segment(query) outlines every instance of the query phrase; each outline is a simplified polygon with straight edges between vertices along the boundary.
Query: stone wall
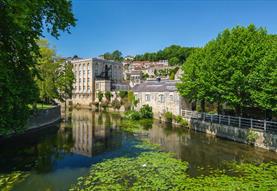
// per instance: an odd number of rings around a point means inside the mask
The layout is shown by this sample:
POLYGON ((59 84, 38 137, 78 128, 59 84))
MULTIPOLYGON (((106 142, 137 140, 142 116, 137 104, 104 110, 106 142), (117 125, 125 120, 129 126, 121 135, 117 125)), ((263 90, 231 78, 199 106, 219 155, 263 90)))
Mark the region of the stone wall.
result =
MULTIPOLYGON (((187 121, 189 121, 192 129, 198 131, 208 133, 206 134, 211 134, 215 136, 224 138, 238 142, 244 143, 247 144, 247 137, 249 133, 250 129, 246 129, 218 124, 200 121, 200 120, 191 119, 187 121)), ((276 133, 260 131, 252 129, 257 135, 258 136, 254 144, 257 148, 258 147, 277 152, 277 135, 276 133)))
POLYGON ((52 124, 57 122, 61 120, 61 115, 60 106, 58 106, 48 109, 39 110, 31 116, 29 120, 28 121, 26 126, 28 130, 44 127, 52 124))
POLYGON ((180 115, 181 113, 181 108, 183 99, 181 97, 177 92, 135 92, 134 94, 139 101, 137 105, 137 109, 139 109, 144 105, 148 105, 152 107, 153 112, 155 116, 159 116, 165 112, 169 111, 175 115, 180 115), (161 101, 160 96, 164 96, 162 100, 161 101))

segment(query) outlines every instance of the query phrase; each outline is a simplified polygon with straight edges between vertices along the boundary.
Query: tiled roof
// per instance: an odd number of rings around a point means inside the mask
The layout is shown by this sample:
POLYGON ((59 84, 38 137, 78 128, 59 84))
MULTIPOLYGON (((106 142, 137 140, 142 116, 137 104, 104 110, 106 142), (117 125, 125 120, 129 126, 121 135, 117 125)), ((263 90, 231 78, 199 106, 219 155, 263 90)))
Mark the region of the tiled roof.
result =
POLYGON ((143 83, 135 85, 133 88, 133 91, 136 92, 173 92, 177 91, 176 84, 176 83, 180 81, 174 80, 163 80, 159 81, 155 80, 144 81, 143 83))

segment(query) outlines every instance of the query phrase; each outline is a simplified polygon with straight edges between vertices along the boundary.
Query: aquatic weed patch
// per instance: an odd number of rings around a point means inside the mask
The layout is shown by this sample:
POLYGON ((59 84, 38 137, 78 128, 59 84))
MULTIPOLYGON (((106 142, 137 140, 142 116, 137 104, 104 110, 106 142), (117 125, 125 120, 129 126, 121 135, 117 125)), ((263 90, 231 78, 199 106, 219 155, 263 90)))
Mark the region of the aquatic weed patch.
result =
POLYGON ((144 191, 142 190, 154 191, 158 190, 165 191, 169 190, 180 191, 186 190, 195 191, 252 191, 273 191, 277 190, 277 165, 273 163, 252 164, 248 163, 237 163, 233 162, 228 165, 234 172, 235 176, 226 174, 224 170, 215 170, 208 176, 189 177, 187 171, 188 167, 188 163, 176 159, 173 154, 159 151, 159 145, 154 145, 146 141, 140 141, 131 147, 134 149, 138 149, 142 152, 134 156, 127 155, 122 157, 106 160, 93 166, 87 176, 79 178, 77 183, 71 187, 70 191, 118 190, 129 191, 144 191))
POLYGON ((134 158, 130 157, 122 157, 111 160, 104 161, 93 166, 88 176, 79 178, 77 184, 69 190, 136 190, 169 190, 175 188, 181 188, 182 185, 181 182, 188 177, 185 172, 187 169, 187 163, 182 162, 172 157, 172 155, 168 153, 160 152, 145 152, 134 158))
POLYGON ((8 191, 12 190, 12 189, 16 183, 18 183, 24 180, 28 175, 28 174, 22 172, 16 171, 17 172, 13 172, 9 174, 1 175, 0 176, 0 190, 3 191, 8 191))

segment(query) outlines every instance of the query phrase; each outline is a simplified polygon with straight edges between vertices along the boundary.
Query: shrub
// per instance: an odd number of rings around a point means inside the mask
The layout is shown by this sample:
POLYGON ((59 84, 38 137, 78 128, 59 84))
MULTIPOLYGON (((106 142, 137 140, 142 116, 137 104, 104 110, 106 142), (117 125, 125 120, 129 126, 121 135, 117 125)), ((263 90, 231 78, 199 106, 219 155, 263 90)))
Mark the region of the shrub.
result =
POLYGON ((113 100, 111 104, 111 105, 115 110, 119 110, 121 106, 121 103, 120 102, 117 98, 113 100))
POLYGON ((129 112, 125 112, 125 118, 131 120, 137 120, 141 119, 141 116, 139 112, 135 111, 127 111, 129 112))
POLYGON ((187 120, 182 117, 183 116, 178 115, 174 117, 176 122, 181 126, 184 127, 184 126, 188 126, 188 124, 187 120))
POLYGON ((250 129, 247 134, 247 142, 250 144, 254 144, 256 140, 258 137, 257 131, 256 133, 254 130, 250 129))
POLYGON ((166 112, 164 113, 164 117, 166 121, 167 122, 172 123, 173 118, 173 114, 170 112, 166 112))
POLYGON ((153 118, 153 116, 152 107, 148 105, 143 105, 141 109, 140 108, 140 112, 141 118, 145 119, 149 119, 153 118))

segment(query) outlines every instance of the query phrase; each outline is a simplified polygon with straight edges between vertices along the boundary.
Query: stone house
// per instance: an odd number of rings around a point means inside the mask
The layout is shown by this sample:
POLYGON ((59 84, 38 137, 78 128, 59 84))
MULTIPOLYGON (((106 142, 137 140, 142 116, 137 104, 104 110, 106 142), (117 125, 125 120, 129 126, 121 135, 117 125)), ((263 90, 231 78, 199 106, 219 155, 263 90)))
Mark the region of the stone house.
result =
POLYGON ((100 91, 106 92, 107 91, 116 91, 112 88, 119 87, 118 84, 121 84, 123 80, 123 67, 122 63, 106 60, 98 58, 89 58, 87 59, 75 59, 70 61, 73 65, 73 70, 75 78, 75 83, 73 84, 72 101, 71 99, 73 105, 88 106, 95 101, 97 92, 100 91))
POLYGON ((176 85, 179 81, 175 80, 161 80, 157 79, 159 80, 154 80, 144 81, 144 82, 133 87, 133 90, 134 94, 139 101, 136 109, 140 109, 142 106, 147 104, 152 107, 153 112, 155 116, 159 116, 163 114, 165 112, 171 112, 175 115, 181 115, 181 110, 184 109, 190 109, 191 105, 190 103, 179 94, 177 90, 176 85))

